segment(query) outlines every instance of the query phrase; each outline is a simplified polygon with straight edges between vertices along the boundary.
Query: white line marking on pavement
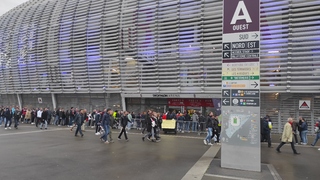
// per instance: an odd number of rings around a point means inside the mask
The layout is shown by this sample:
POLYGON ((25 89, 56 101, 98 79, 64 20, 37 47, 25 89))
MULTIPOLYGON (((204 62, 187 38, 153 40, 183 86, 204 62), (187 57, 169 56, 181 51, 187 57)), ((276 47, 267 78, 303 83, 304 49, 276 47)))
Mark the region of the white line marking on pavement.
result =
POLYGON ((269 169, 271 173, 274 178, 274 180, 282 180, 281 176, 280 176, 272 164, 267 164, 267 166, 269 169))
POLYGON ((194 165, 185 175, 182 179, 182 180, 186 180, 195 179, 201 180, 205 174, 212 161, 220 149, 220 146, 211 146, 206 152, 194 165))
POLYGON ((205 174, 205 176, 216 177, 217 178, 221 178, 235 180, 257 180, 255 179, 242 178, 230 176, 219 175, 209 174, 205 174))
MULTIPOLYGON (((28 134, 34 133, 45 132, 49 132, 63 130, 65 129, 54 129, 52 130, 39 130, 35 131, 21 132, 12 133, 4 134, 0 134, 0 137, 3 136, 15 135, 28 134)), ((8 131, 10 131, 9 129, 8 131)))

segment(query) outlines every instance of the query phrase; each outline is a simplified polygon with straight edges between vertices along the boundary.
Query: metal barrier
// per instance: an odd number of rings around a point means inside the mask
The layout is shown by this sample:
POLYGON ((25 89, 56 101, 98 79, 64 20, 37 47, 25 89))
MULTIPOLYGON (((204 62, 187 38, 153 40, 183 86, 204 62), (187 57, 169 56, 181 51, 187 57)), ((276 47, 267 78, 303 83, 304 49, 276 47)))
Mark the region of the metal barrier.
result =
MULTIPOLYGON (((199 135, 207 133, 206 130, 206 122, 201 122, 185 121, 181 121, 177 120, 177 132, 181 133, 185 133, 185 132, 189 133, 194 132, 192 133, 196 133, 199 135)), ((136 118, 132 120, 134 121, 133 122, 131 128, 133 129, 142 130, 146 127, 146 123, 145 119, 140 118, 136 118)))

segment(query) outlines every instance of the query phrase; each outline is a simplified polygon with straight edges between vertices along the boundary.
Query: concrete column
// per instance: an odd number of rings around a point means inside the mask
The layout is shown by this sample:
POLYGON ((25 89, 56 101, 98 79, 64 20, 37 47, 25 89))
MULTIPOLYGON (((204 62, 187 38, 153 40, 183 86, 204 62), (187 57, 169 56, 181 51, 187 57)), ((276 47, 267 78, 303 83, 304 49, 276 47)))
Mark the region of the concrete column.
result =
POLYGON ((17 97, 20 110, 22 109, 22 105, 24 105, 22 103, 22 99, 21 94, 17 94, 17 97))
POLYGON ((56 95, 52 93, 51 95, 52 99, 53 109, 54 111, 57 107, 56 95))
POLYGON ((126 111, 126 103, 125 98, 121 93, 121 100, 122 110, 125 111, 126 111))

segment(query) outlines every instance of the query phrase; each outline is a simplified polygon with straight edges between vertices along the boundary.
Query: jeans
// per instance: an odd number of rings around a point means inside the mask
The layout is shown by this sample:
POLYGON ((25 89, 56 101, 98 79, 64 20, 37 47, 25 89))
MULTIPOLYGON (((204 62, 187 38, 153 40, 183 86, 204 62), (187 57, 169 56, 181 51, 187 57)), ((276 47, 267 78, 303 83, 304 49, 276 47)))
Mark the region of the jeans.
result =
POLYGON ((70 116, 69 126, 72 126, 73 125, 74 117, 70 116))
POLYGON ((178 121, 178 126, 179 124, 178 130, 182 131, 183 129, 183 121, 178 121))
POLYGON ((185 123, 185 131, 190 131, 190 123, 191 122, 187 121, 185 123))
POLYGON ((209 144, 211 142, 212 132, 213 129, 212 128, 208 128, 206 140, 209 144))
POLYGON ((81 128, 81 124, 77 124, 77 128, 75 134, 76 137, 79 131, 80 135, 83 135, 81 128))
POLYGON ((62 118, 61 123, 62 126, 66 125, 65 124, 66 119, 64 118, 62 118))
POLYGON ((109 140, 108 139, 109 127, 110 126, 107 125, 103 126, 103 128, 105 132, 101 137, 101 139, 103 139, 105 141, 109 140))
POLYGON ((19 119, 14 118, 14 124, 15 122, 14 127, 17 128, 19 124, 19 119))
POLYGON ((128 132, 130 130, 133 123, 128 122, 127 126, 128 132))
POLYGON ((5 129, 8 125, 8 127, 11 127, 12 122, 11 118, 7 118, 9 119, 6 119, 5 125, 5 129))
POLYGON ((199 122, 192 122, 192 131, 195 132, 197 131, 198 123, 199 122))
POLYGON ((48 125, 47 120, 43 121, 45 122, 42 121, 40 125, 40 129, 42 129, 44 123, 45 129, 47 129, 47 123, 48 125))
POLYGON ((56 115, 55 118, 54 125, 58 125, 59 120, 59 116, 56 115))
POLYGON ((315 146, 318 140, 319 138, 320 140, 320 133, 317 133, 314 141, 312 145, 313 146, 315 146))
POLYGON ((307 134, 308 131, 306 130, 302 131, 301 130, 301 134, 303 142, 304 143, 308 144, 306 143, 308 143, 307 134))

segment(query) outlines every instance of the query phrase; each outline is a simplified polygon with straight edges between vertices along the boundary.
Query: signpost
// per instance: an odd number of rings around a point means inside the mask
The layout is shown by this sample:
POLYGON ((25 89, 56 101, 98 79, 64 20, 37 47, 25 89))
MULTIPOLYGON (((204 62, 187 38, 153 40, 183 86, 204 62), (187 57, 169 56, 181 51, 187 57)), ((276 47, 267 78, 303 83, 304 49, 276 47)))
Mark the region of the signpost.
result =
POLYGON ((223 0, 224 4, 223 17, 223 31, 222 54, 222 128, 221 136, 222 148, 221 166, 227 168, 254 171, 261 171, 260 144, 260 0, 223 0))

